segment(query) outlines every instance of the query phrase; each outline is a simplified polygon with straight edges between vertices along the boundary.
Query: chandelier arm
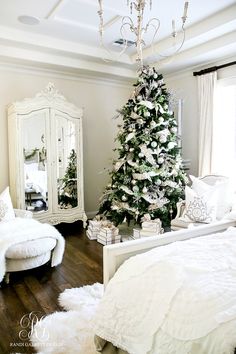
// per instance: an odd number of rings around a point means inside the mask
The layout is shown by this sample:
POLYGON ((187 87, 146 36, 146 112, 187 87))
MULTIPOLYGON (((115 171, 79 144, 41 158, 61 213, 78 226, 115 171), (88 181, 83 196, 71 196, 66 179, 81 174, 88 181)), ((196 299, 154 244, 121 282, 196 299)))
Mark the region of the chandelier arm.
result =
POLYGON ((147 24, 145 28, 145 33, 146 33, 149 27, 153 27, 154 29, 154 31, 151 42, 151 45, 153 45, 153 43, 158 32, 160 28, 160 20, 156 18, 154 18, 150 20, 147 24), (157 23, 157 25, 156 25, 153 23, 151 22, 156 21, 157 23))
POLYGON ((133 24, 134 26, 133 21, 130 16, 125 16, 123 17, 122 18, 122 25, 125 23, 127 23, 126 24, 130 22, 130 23, 133 27, 133 24), (124 21, 128 21, 126 22, 124 21))
MULTIPOLYGON (((185 34, 185 30, 182 25, 183 38, 177 50, 175 50, 172 54, 168 55, 165 55, 158 52, 157 53, 160 57, 165 58, 169 58, 175 56, 182 48, 185 41, 186 36, 185 34)), ((153 53, 154 55, 154 52, 153 53)))
POLYGON ((125 33, 125 30, 126 26, 129 26, 130 29, 131 27, 130 28, 131 24, 127 22, 127 23, 124 22, 121 27, 120 30, 121 37, 125 44, 123 49, 122 50, 119 54, 120 57, 123 53, 124 53, 128 46, 128 41, 124 33, 125 33))
POLYGON ((150 25, 152 25, 152 26, 157 28, 157 32, 159 30, 160 26, 160 20, 157 18, 153 18, 149 20, 145 28, 145 32, 147 31, 150 25), (156 21, 157 23, 157 25, 152 24, 152 22, 153 22, 156 21))

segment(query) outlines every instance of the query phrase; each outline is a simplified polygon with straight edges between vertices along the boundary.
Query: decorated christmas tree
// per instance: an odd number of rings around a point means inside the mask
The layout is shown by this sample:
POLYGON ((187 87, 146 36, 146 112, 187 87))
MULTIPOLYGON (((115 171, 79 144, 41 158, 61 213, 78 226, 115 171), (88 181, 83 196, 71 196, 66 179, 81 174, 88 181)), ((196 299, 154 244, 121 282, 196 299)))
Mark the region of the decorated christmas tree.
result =
POLYGON ((123 119, 123 124, 120 128, 117 138, 120 146, 114 150, 118 152, 118 159, 113 161, 113 168, 110 174, 111 182, 106 188, 101 200, 99 213, 104 215, 117 225, 125 221, 129 222, 133 220, 139 224, 144 214, 149 214, 151 219, 160 218, 164 227, 168 226, 176 210, 176 204, 183 196, 183 191, 187 178, 183 170, 177 134, 177 124, 173 114, 169 109, 169 103, 170 95, 165 86, 162 75, 157 73, 154 67, 142 67, 132 96, 119 112, 123 119))
POLYGON ((74 149, 72 149, 69 158, 68 157, 69 162, 64 176, 60 182, 59 194, 58 198, 60 207, 63 208, 67 208, 76 207, 78 203, 77 200, 77 157, 76 153, 74 149))

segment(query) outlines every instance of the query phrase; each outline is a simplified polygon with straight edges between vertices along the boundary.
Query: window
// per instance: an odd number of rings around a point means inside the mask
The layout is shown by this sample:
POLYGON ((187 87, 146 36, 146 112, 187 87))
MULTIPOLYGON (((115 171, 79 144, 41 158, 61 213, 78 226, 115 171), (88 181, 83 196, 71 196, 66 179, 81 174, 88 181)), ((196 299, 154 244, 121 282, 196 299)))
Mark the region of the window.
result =
POLYGON ((213 140, 212 163, 212 172, 230 177, 236 181, 236 78, 218 80, 217 85, 214 108, 213 131, 213 140))

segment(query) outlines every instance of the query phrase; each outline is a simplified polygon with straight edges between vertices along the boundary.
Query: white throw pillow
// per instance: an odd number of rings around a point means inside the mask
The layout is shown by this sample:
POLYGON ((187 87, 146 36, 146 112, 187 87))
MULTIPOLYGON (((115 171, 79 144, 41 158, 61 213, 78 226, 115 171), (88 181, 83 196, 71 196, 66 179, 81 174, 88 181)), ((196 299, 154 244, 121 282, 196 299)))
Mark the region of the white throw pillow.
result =
POLYGON ((233 201, 231 211, 225 215, 225 218, 228 219, 232 220, 236 220, 236 195, 234 192, 233 194, 233 198, 232 196, 233 201))
POLYGON ((217 203, 218 195, 216 192, 208 191, 199 195, 191 188, 187 186, 185 188, 185 201, 186 205, 183 217, 186 221, 192 222, 209 223, 216 221, 216 217, 217 203))
POLYGON ((8 187, 1 193, 0 198, 0 221, 8 221, 14 219, 15 219, 15 215, 11 199, 9 192, 9 187, 8 187))
POLYGON ((192 189, 199 195, 201 195, 207 192, 216 193, 217 193, 218 197, 217 198, 217 205, 216 216, 218 220, 222 219, 231 209, 232 205, 232 192, 229 178, 224 181, 216 181, 215 185, 210 185, 206 183, 202 180, 193 176, 189 175, 192 182, 192 189))

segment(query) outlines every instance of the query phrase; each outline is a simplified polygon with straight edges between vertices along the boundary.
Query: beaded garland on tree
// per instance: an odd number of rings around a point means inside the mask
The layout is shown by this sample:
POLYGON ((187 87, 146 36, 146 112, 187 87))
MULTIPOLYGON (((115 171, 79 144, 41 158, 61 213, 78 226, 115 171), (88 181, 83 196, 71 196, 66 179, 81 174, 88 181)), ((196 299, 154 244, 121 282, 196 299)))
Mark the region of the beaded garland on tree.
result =
POLYGON ((106 188, 101 201, 99 213, 104 215, 117 225, 121 223, 126 219, 129 223, 132 219, 140 224, 142 216, 148 213, 152 219, 160 218, 164 226, 169 226, 172 214, 176 209, 176 204, 183 195, 183 191, 187 178, 182 167, 182 161, 177 141, 177 124, 173 114, 169 109, 169 101, 170 95, 165 86, 162 75, 157 73, 156 69, 147 66, 142 68, 132 96, 119 112, 123 119, 123 126, 119 126, 120 130, 117 137, 120 147, 115 149, 118 153, 118 159, 113 162, 113 169, 111 173, 111 182, 106 188))

